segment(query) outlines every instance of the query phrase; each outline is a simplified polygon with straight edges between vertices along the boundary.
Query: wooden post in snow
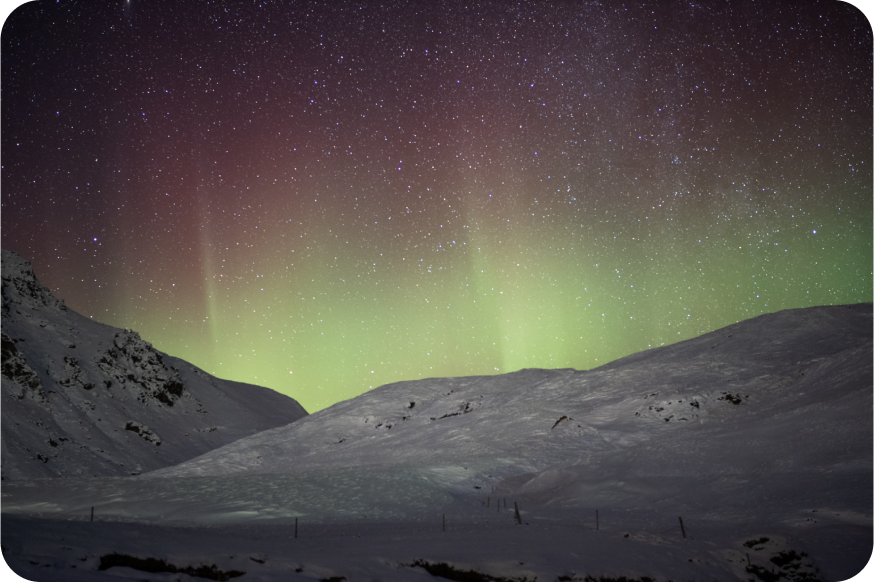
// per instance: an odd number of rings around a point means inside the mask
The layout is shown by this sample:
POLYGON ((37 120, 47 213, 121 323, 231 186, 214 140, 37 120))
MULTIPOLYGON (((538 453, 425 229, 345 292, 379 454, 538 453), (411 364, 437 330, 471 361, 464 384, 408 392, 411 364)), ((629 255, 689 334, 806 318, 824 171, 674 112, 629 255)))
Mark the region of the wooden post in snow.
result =
POLYGON ((298 517, 296 517, 295 520, 295 534, 294 536, 296 540, 298 536, 298 517))
POLYGON ((686 538, 686 535, 684 525, 681 517, 679 517, 679 523, 681 528, 681 532, 684 539, 686 538))
POLYGON ((515 516, 515 517, 517 524, 521 525, 523 523, 522 522, 518 507, 518 505, 514 500, 515 516))
POLYGON ((93 522, 94 516, 94 506, 91 507, 91 512, 90 521, 93 522))

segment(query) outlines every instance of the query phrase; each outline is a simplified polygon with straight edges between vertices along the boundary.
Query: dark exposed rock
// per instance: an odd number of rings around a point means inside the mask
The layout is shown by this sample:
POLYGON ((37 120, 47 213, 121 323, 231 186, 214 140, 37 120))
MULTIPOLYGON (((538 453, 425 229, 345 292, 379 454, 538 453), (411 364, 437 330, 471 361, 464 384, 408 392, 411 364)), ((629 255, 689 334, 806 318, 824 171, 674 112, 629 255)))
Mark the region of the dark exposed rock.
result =
POLYGON ((722 397, 717 398, 717 400, 729 402, 732 404, 737 405, 741 404, 744 401, 740 394, 735 394, 724 392, 722 397))
POLYGON ((25 308, 47 307, 67 310, 64 302, 54 297, 48 289, 42 286, 36 278, 30 263, 14 252, 2 250, 2 309, 4 314, 14 307, 25 308))
POLYGON ((58 375, 57 379, 60 386, 67 388, 77 388, 86 390, 90 390, 95 386, 91 383, 85 382, 83 378, 83 373, 78 361, 75 357, 69 356, 63 356, 64 370, 58 375))
POLYGON ((2 337, 2 375, 15 382, 22 387, 22 391, 18 397, 20 399, 28 396, 43 404, 47 402, 45 393, 38 375, 27 363, 23 355, 18 350, 14 341, 4 333, 2 337))
POLYGON ((175 368, 166 366, 160 353, 155 350, 149 342, 142 340, 137 332, 125 330, 116 333, 112 347, 97 359, 97 365, 104 373, 117 383, 125 387, 131 387, 140 391, 140 400, 145 403, 150 397, 162 403, 171 406, 183 395, 184 387, 178 372, 175 368))
POLYGON ((159 436, 147 426, 135 421, 128 421, 125 426, 125 430, 131 431, 137 434, 147 441, 159 446, 161 445, 161 440, 159 436))

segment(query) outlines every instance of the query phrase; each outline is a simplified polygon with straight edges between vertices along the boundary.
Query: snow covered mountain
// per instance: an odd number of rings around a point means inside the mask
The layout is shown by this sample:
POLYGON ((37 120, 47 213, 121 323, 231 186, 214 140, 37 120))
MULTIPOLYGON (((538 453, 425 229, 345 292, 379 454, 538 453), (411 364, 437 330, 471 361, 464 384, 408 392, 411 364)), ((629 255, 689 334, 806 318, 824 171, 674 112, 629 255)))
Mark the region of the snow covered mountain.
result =
POLYGON ((635 354, 590 371, 526 369, 501 376, 432 379, 389 384, 290 424, 249 436, 185 462, 135 477, 6 483, 3 489, 3 557, 23 575, 42 580, 134 579, 146 568, 159 567, 168 581, 179 572, 213 571, 219 580, 242 575, 254 580, 427 580, 436 575, 452 579, 506 581, 713 580, 755 582, 843 580, 862 570, 872 553, 872 404, 872 304, 793 309, 746 320, 688 341, 635 354), (96 523, 84 523, 93 508, 96 523))
POLYGON ((177 466, 158 471, 155 476, 237 475, 365 465, 410 464, 425 467, 465 465, 469 476, 464 482, 487 489, 527 481, 526 490, 532 492, 553 473, 605 471, 625 457, 628 469, 643 475, 683 472, 727 474, 754 472, 764 464, 784 471, 852 465, 871 457, 872 305, 864 305, 808 308, 766 314, 684 342, 635 354, 589 371, 528 369, 497 376, 427 379, 386 385, 312 415, 297 423, 254 435, 177 466), (677 459, 680 448, 694 453, 677 459), (718 453, 716 441, 728 447, 718 453))
POLYGON ((109 327, 71 311, 38 282, 29 263, 13 252, 2 250, 2 475, 4 480, 42 477, 129 475, 176 464, 243 437, 298 420, 308 413, 294 400, 267 388, 218 379, 186 362, 157 351, 134 331, 109 327))

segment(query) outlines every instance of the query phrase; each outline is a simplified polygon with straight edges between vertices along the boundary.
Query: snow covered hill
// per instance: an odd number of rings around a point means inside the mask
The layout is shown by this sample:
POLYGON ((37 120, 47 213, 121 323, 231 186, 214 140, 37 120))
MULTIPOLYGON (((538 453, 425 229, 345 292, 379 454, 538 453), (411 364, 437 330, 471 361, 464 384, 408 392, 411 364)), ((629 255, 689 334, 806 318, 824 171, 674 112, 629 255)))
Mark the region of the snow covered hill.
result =
POLYGON ((423 467, 466 465, 469 477, 461 481, 487 489, 531 479, 526 490, 536 489, 538 480, 556 471, 602 474, 620 458, 627 460, 622 469, 644 475, 701 473, 734 474, 759 471, 763 464, 782 471, 827 468, 871 460, 872 314, 871 304, 852 306, 807 308, 763 315, 684 342, 635 354, 590 371, 529 369, 497 376, 428 379, 390 384, 321 411, 297 423, 254 435, 182 464, 156 472, 154 476, 176 476, 277 473, 307 469, 410 463, 423 467), (736 443, 717 452, 711 444, 731 439, 736 443))
POLYGON ((218 379, 186 362, 157 351, 135 332, 102 325, 70 310, 38 282, 29 263, 13 252, 2 250, 2 479, 69 476, 130 475, 176 464, 243 437, 296 421, 308 413, 294 400, 267 388, 218 379))
POLYGON ((529 369, 499 376, 431 379, 386 385, 290 424, 249 436, 185 462, 135 477, 14 482, 3 486, 3 554, 21 572, 49 580, 99 580, 137 576, 149 557, 182 572, 210 567, 254 580, 427 580, 431 574, 470 580, 674 580, 813 581, 846 579, 863 568, 872 550, 872 404, 872 304, 786 310, 744 321, 688 341, 638 353, 590 371, 529 369), (89 532, 87 541, 71 542, 71 531, 89 532), (95 523, 72 524, 86 519, 94 507, 95 523))

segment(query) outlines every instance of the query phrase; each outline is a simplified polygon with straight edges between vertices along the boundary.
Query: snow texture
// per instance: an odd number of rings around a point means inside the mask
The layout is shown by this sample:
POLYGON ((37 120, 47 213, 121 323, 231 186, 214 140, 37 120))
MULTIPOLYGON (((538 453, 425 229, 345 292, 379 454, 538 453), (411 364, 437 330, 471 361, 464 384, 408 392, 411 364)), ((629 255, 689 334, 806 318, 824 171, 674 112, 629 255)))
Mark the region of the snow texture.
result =
POLYGON ((29 263, 16 254, 2 250, 2 476, 4 480, 49 477, 131 475, 179 463, 246 436, 301 419, 307 414, 296 401, 267 388, 218 379, 182 360, 163 354, 133 331, 105 326, 68 309, 38 282, 29 263))
MULTIPOLYGON (((184 580, 182 572, 245 572, 241 580, 433 580, 431 572, 482 580, 684 580, 803 581, 847 579, 863 569, 872 551, 872 305, 864 304, 788 310, 744 321, 688 341, 635 354, 590 371, 528 369, 498 376, 429 379, 386 385, 292 423, 243 438, 182 463, 135 477, 8 482, 3 485, 3 545, 5 558, 19 574, 43 580, 144 579, 145 573, 129 565, 161 562, 167 571, 149 574, 149 580, 184 580), (99 570, 104 562, 122 565, 99 570)), ((169 438, 150 421, 163 444, 143 444, 162 451, 169 438)))

